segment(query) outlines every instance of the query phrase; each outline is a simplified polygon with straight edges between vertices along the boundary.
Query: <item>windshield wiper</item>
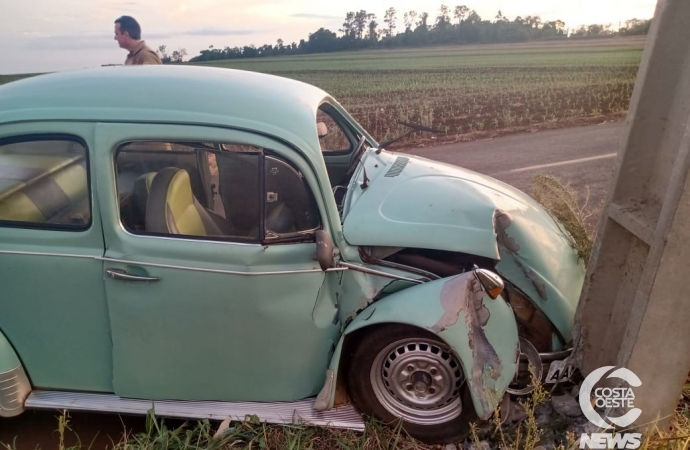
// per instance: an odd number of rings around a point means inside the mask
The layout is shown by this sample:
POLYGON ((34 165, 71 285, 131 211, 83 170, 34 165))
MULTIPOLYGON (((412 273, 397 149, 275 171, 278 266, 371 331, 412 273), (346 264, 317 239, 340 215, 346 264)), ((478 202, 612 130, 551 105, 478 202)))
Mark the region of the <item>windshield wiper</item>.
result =
POLYGON ((399 120, 398 123, 411 129, 411 130, 396 138, 385 142, 379 145, 375 153, 378 154, 386 147, 397 141, 402 139, 407 136, 413 133, 418 131, 422 131, 434 133, 443 133, 442 131, 420 125, 404 122, 399 120))
MULTIPOLYGON (((416 124, 400 121, 398 123, 411 129, 410 131, 392 140, 387 141, 379 145, 375 153, 378 154, 386 147, 399 140, 415 132, 420 131, 435 133, 443 133, 442 131, 416 124)), ((345 176, 349 179, 353 173, 357 165, 361 163, 361 158, 364 152, 366 141, 366 137, 362 135, 354 151, 347 171, 345 176)), ((369 186, 370 182, 366 172, 366 168, 363 166, 363 180, 360 186, 363 190, 369 186)))

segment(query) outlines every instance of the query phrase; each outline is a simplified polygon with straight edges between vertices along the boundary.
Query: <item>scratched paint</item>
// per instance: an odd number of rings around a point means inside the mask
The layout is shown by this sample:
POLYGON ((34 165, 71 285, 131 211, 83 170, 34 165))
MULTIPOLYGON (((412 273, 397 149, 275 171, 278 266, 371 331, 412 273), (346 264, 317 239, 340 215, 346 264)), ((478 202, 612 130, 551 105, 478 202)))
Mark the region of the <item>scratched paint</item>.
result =
POLYGON ((494 348, 489 341, 484 331, 484 327, 488 324, 491 315, 484 302, 485 294, 479 281, 474 277, 456 277, 447 281, 444 285, 440 295, 440 300, 444 313, 431 329, 434 333, 439 333, 456 324, 462 314, 468 331, 468 342, 473 354, 472 366, 468 375, 471 379, 473 385, 479 388, 477 392, 481 393, 479 399, 485 412, 491 408, 491 403, 486 396, 490 391, 485 379, 487 375, 494 380, 498 379, 503 371, 503 366, 494 348))
POLYGON ((506 229, 512 224, 513 220, 510 214, 498 209, 494 213, 493 219, 494 225, 494 229, 497 235, 497 239, 498 243, 507 249, 510 253, 517 253, 520 249, 520 247, 514 239, 507 234, 506 229))

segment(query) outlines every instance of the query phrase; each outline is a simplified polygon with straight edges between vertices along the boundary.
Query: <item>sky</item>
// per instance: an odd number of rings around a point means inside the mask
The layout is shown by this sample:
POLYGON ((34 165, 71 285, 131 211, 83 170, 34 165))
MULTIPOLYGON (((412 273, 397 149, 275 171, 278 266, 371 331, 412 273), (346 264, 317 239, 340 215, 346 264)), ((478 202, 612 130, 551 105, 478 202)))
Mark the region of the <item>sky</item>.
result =
POLYGON ((611 24, 614 29, 630 18, 647 19, 653 16, 656 4, 654 0, 498 0, 459 0, 455 2, 427 0, 258 0, 40 0, 0 0, 0 27, 4 31, 0 49, 0 74, 30 73, 72 70, 99 66, 105 64, 123 64, 127 52, 119 47, 113 39, 114 20, 121 15, 132 15, 142 26, 142 38, 154 49, 165 44, 169 52, 182 48, 187 50, 187 60, 212 45, 216 47, 273 44, 280 38, 287 44, 308 38, 309 33, 323 27, 338 33, 347 12, 363 10, 375 14, 381 25, 386 8, 395 7, 398 18, 397 32, 403 31, 403 13, 407 11, 428 12, 432 23, 442 3, 454 10, 454 6, 463 4, 476 11, 482 18, 493 20, 499 10, 511 20, 518 16, 539 15, 543 21, 561 19, 571 28, 594 23, 611 24))

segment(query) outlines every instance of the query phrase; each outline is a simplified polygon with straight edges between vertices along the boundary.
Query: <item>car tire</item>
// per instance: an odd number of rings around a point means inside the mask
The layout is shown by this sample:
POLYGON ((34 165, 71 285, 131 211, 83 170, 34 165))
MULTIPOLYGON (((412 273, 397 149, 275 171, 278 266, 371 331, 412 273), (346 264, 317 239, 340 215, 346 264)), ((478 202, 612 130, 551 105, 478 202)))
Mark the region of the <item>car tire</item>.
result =
POLYGON ((373 417, 384 423, 396 426, 402 418, 402 427, 410 436, 429 444, 446 444, 464 440, 470 432, 470 423, 478 421, 461 365, 445 343, 434 334, 425 330, 410 326, 395 324, 377 327, 362 337, 353 352, 348 369, 348 391, 353 404, 362 413, 373 417))

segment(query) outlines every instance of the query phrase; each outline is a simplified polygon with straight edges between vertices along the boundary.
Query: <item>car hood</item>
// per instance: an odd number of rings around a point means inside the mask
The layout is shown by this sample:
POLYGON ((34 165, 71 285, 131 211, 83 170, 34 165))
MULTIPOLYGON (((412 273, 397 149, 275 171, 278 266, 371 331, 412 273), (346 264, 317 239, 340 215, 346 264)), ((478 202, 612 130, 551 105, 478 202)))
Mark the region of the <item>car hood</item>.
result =
POLYGON ((571 335, 575 310, 584 279, 585 268, 566 231, 532 198, 507 184, 469 170, 410 155, 395 155, 384 151, 378 155, 371 149, 365 157, 362 164, 370 181, 366 189, 361 187, 364 170, 360 169, 346 199, 343 227, 344 237, 352 245, 420 248, 454 251, 491 258, 498 261, 496 271, 530 297, 546 314, 567 340, 571 335))

